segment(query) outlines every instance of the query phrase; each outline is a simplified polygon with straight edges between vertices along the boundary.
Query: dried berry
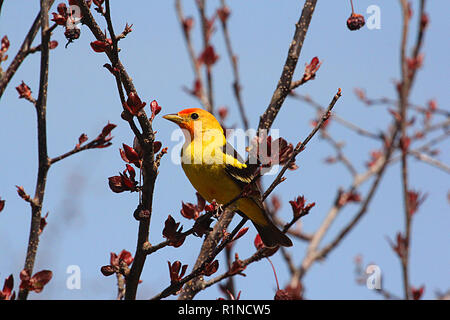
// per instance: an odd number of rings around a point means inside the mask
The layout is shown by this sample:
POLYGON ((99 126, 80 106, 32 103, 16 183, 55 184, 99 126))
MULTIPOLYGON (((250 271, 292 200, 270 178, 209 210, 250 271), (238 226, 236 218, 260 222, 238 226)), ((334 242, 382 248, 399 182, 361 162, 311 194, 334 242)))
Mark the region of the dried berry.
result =
POLYGON ((365 20, 363 16, 359 14, 352 13, 350 17, 347 20, 347 26, 349 30, 353 31, 358 30, 364 26, 365 24, 365 20))

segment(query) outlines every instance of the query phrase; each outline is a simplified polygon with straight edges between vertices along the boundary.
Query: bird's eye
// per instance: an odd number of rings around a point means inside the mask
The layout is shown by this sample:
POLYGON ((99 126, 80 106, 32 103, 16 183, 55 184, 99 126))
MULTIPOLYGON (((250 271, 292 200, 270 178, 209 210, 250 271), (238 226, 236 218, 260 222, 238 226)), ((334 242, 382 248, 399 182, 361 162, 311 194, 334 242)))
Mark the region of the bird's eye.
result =
POLYGON ((199 115, 196 113, 192 113, 191 115, 191 119, 195 120, 199 118, 199 115))

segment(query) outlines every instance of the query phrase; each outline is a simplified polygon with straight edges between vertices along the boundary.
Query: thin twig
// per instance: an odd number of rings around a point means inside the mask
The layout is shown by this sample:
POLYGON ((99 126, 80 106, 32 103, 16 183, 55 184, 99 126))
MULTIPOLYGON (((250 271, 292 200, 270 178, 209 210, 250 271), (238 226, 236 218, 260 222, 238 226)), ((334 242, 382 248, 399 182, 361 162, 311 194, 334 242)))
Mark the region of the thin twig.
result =
POLYGON ((434 158, 426 154, 417 151, 411 150, 407 153, 411 154, 417 159, 421 161, 431 165, 449 174, 450 174, 450 166, 449 166, 434 158))
MULTIPOLYGON (((221 215, 219 220, 214 226, 212 231, 208 235, 203 243, 198 257, 194 266, 194 269, 200 268, 210 257, 212 253, 217 246, 219 242, 223 237, 223 233, 231 222, 234 216, 234 212, 230 210, 225 210, 221 215)), ((203 279, 200 275, 200 277, 193 277, 189 283, 185 287, 178 297, 179 300, 191 300, 202 289, 203 285, 203 279)), ((226 204, 221 208, 225 209, 231 204, 226 204)), ((240 197, 235 197, 236 201, 240 197)))
MULTIPOLYGON (((131 128, 137 137, 143 150, 143 164, 141 169, 143 177, 141 209, 148 212, 148 218, 140 219, 139 224, 136 250, 130 271, 126 278, 126 286, 125 299, 136 299, 137 288, 147 255, 144 248, 145 244, 148 243, 149 232, 152 209, 154 187, 157 175, 157 168, 155 161, 153 145, 154 139, 154 134, 151 121, 146 114, 144 110, 141 110, 137 118, 142 130, 142 135, 130 120, 129 122, 131 128)), ((137 93, 132 80, 118 57, 118 50, 117 45, 111 50, 106 50, 105 52, 112 64, 117 68, 120 78, 120 83, 116 80, 117 85, 121 100, 123 102, 124 96, 121 91, 121 83, 128 95, 132 92, 137 93)), ((78 0, 78 4, 81 10, 82 16, 82 23, 86 24, 98 41, 106 42, 106 36, 100 28, 92 15, 90 10, 85 1, 78 0)), ((113 43, 118 41, 114 34, 110 13, 109 0, 104 4, 106 5, 105 18, 108 25, 108 29, 113 39, 113 43)))
MULTIPOLYGON (((203 42, 203 48, 205 51, 209 44, 209 36, 210 28, 208 20, 206 16, 206 0, 196 0, 196 2, 199 13, 201 23, 201 27, 203 42)), ((212 73, 212 69, 210 65, 205 65, 206 73, 207 87, 208 105, 206 106, 206 110, 211 113, 215 112, 214 111, 214 107, 212 73)))
POLYGON ((125 278, 122 274, 117 272, 116 274, 118 291, 117 294, 117 300, 121 300, 124 298, 125 294, 125 278))
POLYGON ((340 98, 341 94, 341 90, 340 87, 338 91, 334 96, 327 109, 324 113, 321 118, 306 139, 302 142, 297 144, 294 150, 290 160, 283 166, 279 173, 270 186, 266 191, 263 196, 263 200, 267 198, 268 196, 281 181, 286 170, 288 169, 292 162, 294 162, 297 155, 304 150, 307 144, 320 129, 325 121, 330 117, 331 111, 339 98, 340 98))
POLYGON ((197 56, 194 49, 190 35, 189 29, 185 27, 184 23, 186 20, 183 13, 181 4, 181 0, 176 0, 175 3, 176 13, 182 29, 191 63, 193 68, 196 80, 200 83, 199 93, 199 98, 202 104, 206 110, 210 110, 210 103, 208 98, 205 92, 203 82, 203 77, 201 71, 200 64, 198 63, 197 56))
POLYGON ((342 143, 338 143, 328 132, 324 131, 322 133, 322 137, 331 144, 331 145, 335 150, 337 154, 337 159, 343 163, 343 164, 348 170, 353 177, 354 177, 358 174, 352 163, 350 161, 343 153, 342 148, 342 143))
POLYGON ((200 266, 194 268, 192 272, 179 281, 170 285, 165 289, 161 292, 152 298, 150 300, 158 300, 169 296, 177 292, 184 284, 193 279, 201 275, 206 265, 212 262, 217 255, 223 250, 226 245, 232 241, 234 237, 237 233, 243 226, 247 222, 248 218, 244 217, 228 236, 218 244, 200 266))
MULTIPOLYGON (((358 134, 371 138, 375 140, 381 140, 380 134, 375 134, 365 129, 360 127, 336 114, 334 111, 331 115, 332 119, 358 134)), ((293 92, 290 95, 291 97, 305 102, 309 105, 322 113, 325 108, 315 101, 310 97, 306 95, 303 95, 293 92)))
MULTIPOLYGON (((408 301, 411 297, 409 278, 409 259, 411 231, 411 204, 409 200, 409 189, 407 152, 408 147, 404 145, 407 138, 408 114, 408 99, 410 92, 416 73, 416 69, 409 68, 406 53, 406 49, 408 36, 410 17, 409 3, 405 0, 400 0, 403 17, 403 23, 400 55, 401 65, 401 74, 402 76, 398 91, 399 97, 399 111, 401 120, 400 124, 401 136, 401 174, 403 195, 405 223, 405 252, 401 255, 401 260, 403 279, 404 296, 408 301)), ((421 46, 423 42, 424 26, 421 22, 421 18, 424 13, 425 0, 422 0, 419 13, 419 29, 415 47, 413 51, 412 59, 418 59, 421 46)))
MULTIPOLYGON (((358 97, 362 102, 368 106, 379 105, 397 106, 399 102, 395 99, 391 99, 387 97, 375 98, 369 98, 365 96, 361 97, 358 97)), ((416 111, 420 113, 425 113, 430 111, 431 110, 419 105, 408 102, 408 108, 409 108, 416 111)), ((437 114, 442 115, 448 117, 450 117, 450 111, 444 109, 436 108, 431 111, 431 112, 437 114)))
POLYGON ((282 72, 281 76, 271 100, 265 112, 260 118, 258 128, 258 132, 263 129, 268 130, 270 129, 286 97, 291 91, 291 84, 293 76, 303 45, 316 5, 317 0, 306 0, 304 4, 300 18, 296 24, 296 28, 282 72))
MULTIPOLYGON (((407 138, 406 128, 407 126, 407 102, 411 79, 409 75, 409 70, 407 61, 406 50, 408 36, 410 15, 409 17, 409 5, 406 0, 400 0, 403 14, 403 22, 401 48, 401 73, 402 77, 399 90, 399 111, 401 119, 400 125, 401 127, 401 141, 407 138)), ((409 214, 410 206, 408 194, 408 178, 407 155, 406 148, 402 148, 401 161, 401 177, 403 193, 403 198, 405 214, 405 224, 406 228, 405 243, 406 241, 405 251, 402 255, 401 260, 404 290, 404 296, 406 300, 410 300, 409 279, 409 250, 411 218, 409 214)))
MULTIPOLYGON (((29 239, 24 268, 30 274, 32 274, 39 242, 39 230, 41 222, 41 213, 45 190, 47 175, 50 165, 48 157, 47 148, 46 115, 48 78, 49 58, 49 42, 50 38, 48 12, 51 1, 45 0, 40 0, 40 15, 41 37, 42 41, 41 48, 40 76, 39 85, 39 95, 36 103, 38 140, 38 170, 35 194, 31 207, 32 211, 29 239)), ((19 291, 18 299, 22 300, 26 300, 29 292, 27 288, 24 288, 19 291)))
POLYGON ((49 158, 48 163, 49 161, 49 165, 52 165, 68 157, 78 153, 86 150, 99 148, 99 144, 102 147, 101 145, 105 143, 96 139, 95 139, 90 142, 82 146, 77 146, 75 147, 71 150, 65 153, 60 155, 53 158, 49 158))
MULTIPOLYGON (((8 84, 22 63, 29 53, 29 49, 30 49, 33 41, 38 32, 41 25, 41 15, 42 17, 41 10, 36 17, 20 48, 18 52, 9 66, 0 79, 0 98, 1 98, 8 84)), ((50 0, 47 9, 46 14, 54 2, 54 0, 50 0)))
MULTIPOLYGON (((249 130, 249 122, 245 110, 242 99, 241 92, 241 87, 237 56, 234 54, 229 33, 228 25, 227 23, 228 19, 220 19, 221 21, 222 28, 228 55, 232 68, 234 78, 233 87, 234 94, 245 130, 249 130)), ((225 0, 221 0, 221 4, 223 9, 227 8, 225 0)))
MULTIPOLYGON (((316 238, 311 241, 313 245, 308 252, 301 265, 296 276, 300 279, 304 276, 306 272, 315 261, 323 258, 332 250, 337 247, 337 246, 362 218, 367 211, 369 205, 378 187, 382 177, 384 175, 394 148, 391 142, 386 152, 377 171, 375 179, 372 184, 367 195, 362 203, 358 212, 353 218, 338 234, 328 245, 324 246, 322 250, 316 250, 328 227, 337 215, 338 210, 336 205, 333 206, 323 223, 321 227, 323 232, 317 231, 314 236, 316 238)), ((398 134, 399 129, 397 126, 393 131, 389 141, 394 141, 398 134)))

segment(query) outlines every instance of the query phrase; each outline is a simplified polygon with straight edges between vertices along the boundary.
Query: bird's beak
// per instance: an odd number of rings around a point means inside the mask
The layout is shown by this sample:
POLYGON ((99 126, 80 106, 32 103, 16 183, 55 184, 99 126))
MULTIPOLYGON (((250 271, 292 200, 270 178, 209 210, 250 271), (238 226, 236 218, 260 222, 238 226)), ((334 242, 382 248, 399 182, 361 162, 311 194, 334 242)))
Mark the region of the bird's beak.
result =
POLYGON ((164 115, 163 118, 173 122, 177 124, 179 124, 183 122, 183 118, 181 117, 177 114, 166 114, 168 115, 164 115))

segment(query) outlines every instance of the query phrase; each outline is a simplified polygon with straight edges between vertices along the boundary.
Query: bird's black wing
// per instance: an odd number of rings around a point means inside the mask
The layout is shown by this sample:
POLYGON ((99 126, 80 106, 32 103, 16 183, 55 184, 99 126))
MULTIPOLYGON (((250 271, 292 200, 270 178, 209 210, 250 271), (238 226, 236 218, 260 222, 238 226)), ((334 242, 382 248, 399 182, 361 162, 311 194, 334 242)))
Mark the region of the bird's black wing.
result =
POLYGON ((223 152, 231 156, 236 159, 241 163, 246 165, 246 167, 241 167, 241 168, 234 166, 230 164, 225 164, 225 170, 241 188, 245 187, 249 183, 252 181, 256 174, 259 166, 258 164, 254 164, 246 163, 238 153, 233 147, 232 145, 227 142, 223 147, 223 152))

